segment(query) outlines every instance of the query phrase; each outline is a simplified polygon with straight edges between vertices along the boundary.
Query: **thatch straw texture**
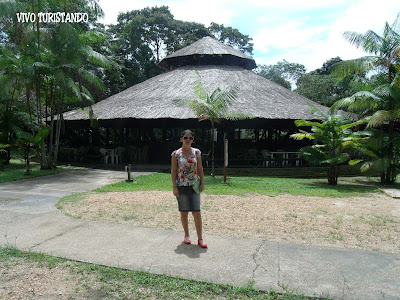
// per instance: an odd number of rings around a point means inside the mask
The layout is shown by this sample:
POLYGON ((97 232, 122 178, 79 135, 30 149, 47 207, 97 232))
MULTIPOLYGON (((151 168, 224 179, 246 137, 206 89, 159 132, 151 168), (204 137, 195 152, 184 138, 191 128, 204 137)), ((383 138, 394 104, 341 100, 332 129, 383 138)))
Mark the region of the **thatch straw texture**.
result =
POLYGON ((189 65, 233 65, 242 67, 250 70, 256 68, 256 64, 254 59, 231 47, 222 43, 215 39, 210 37, 205 37, 165 57, 159 64, 162 68, 169 70, 182 66, 189 65))
MULTIPOLYGON (((159 75, 99 102, 92 106, 94 114, 99 120, 120 119, 191 119, 196 117, 190 109, 175 106, 171 100, 177 98, 192 99, 196 97, 193 88, 193 84, 198 78, 193 66, 184 66, 159 75)), ((241 67, 233 66, 209 65, 196 67, 209 93, 213 92, 217 87, 223 89, 229 86, 236 85, 240 88, 239 95, 231 110, 250 114, 257 118, 268 119, 286 119, 290 120, 303 119, 313 119, 307 103, 311 103, 326 112, 327 108, 316 103, 254 73, 241 67)), ((64 113, 65 120, 79 120, 88 119, 87 115, 78 110, 64 113)))

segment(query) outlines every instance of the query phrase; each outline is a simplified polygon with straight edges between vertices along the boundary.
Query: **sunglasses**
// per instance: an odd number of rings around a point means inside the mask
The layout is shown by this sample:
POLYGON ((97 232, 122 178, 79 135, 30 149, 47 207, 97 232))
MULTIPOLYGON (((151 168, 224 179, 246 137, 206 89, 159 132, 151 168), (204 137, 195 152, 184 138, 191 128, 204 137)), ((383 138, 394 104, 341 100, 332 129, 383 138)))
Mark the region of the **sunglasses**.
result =
POLYGON ((194 140, 194 137, 190 136, 192 137, 184 136, 183 139, 188 140, 186 139, 194 140))

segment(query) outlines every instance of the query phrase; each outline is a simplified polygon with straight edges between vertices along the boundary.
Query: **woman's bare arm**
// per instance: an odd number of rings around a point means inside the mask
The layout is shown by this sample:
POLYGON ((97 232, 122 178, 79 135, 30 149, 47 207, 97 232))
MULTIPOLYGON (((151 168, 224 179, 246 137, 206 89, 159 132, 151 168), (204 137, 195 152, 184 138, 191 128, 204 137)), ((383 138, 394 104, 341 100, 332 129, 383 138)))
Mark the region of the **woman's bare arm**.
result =
POLYGON ((171 175, 173 190, 173 194, 177 197, 179 196, 179 192, 177 188, 176 182, 177 176, 177 161, 176 157, 172 156, 171 159, 171 175))
POLYGON ((197 159, 197 172, 201 183, 200 187, 200 191, 201 193, 204 189, 205 188, 204 183, 204 173, 202 165, 202 160, 200 155, 197 159))

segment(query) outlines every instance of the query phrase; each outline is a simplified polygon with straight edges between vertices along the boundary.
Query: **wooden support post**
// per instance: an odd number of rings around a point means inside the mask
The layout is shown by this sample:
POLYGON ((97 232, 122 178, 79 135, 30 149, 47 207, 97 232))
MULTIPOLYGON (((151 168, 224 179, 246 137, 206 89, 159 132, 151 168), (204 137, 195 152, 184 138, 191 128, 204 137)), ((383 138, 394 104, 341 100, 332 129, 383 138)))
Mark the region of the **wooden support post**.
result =
POLYGON ((255 137, 255 141, 258 142, 260 138, 259 137, 259 129, 254 129, 255 137))
POLYGON ((221 183, 225 184, 229 183, 226 180, 227 174, 228 158, 228 139, 225 139, 224 142, 224 181, 221 183))

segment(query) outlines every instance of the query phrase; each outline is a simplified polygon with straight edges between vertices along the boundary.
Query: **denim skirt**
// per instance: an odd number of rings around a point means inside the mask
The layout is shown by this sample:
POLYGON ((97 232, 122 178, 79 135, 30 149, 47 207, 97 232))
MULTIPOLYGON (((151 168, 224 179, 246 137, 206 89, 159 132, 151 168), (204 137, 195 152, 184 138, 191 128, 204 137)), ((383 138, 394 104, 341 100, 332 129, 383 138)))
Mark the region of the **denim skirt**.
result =
POLYGON ((193 190, 192 186, 178 186, 179 196, 177 199, 179 211, 184 212, 196 211, 200 211, 200 194, 198 194, 193 190))

